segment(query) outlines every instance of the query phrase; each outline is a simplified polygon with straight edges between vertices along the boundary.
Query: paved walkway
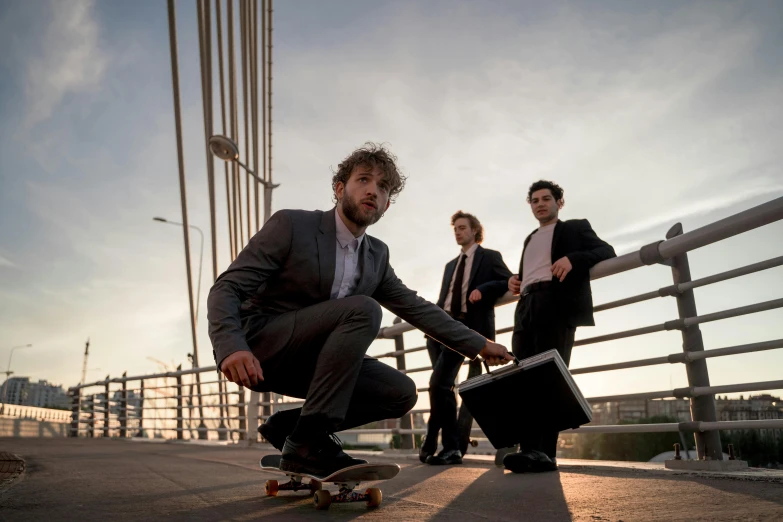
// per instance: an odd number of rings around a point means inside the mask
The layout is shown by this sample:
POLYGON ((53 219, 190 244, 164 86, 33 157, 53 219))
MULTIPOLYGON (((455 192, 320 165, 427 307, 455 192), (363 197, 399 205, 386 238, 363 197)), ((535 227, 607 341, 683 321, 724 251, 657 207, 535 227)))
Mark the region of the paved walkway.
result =
MULTIPOLYGON (((27 466, 20 479, 0 490, 0 520, 275 520, 455 520, 606 521, 663 520, 783 520, 783 483, 777 474, 758 471, 738 480, 725 475, 691 474, 663 470, 660 465, 562 461, 560 472, 535 475, 513 475, 479 458, 461 466, 435 467, 420 464, 416 459, 399 455, 395 460, 404 468, 397 478, 379 484, 385 497, 382 507, 370 511, 361 503, 332 506, 328 513, 314 510, 311 499, 304 493, 281 492, 280 497, 264 497, 264 481, 280 476, 259 470, 257 462, 264 450, 233 446, 139 442, 105 439, 0 439, 0 450, 23 457, 27 466)), ((373 460, 392 461, 387 455, 373 460)))

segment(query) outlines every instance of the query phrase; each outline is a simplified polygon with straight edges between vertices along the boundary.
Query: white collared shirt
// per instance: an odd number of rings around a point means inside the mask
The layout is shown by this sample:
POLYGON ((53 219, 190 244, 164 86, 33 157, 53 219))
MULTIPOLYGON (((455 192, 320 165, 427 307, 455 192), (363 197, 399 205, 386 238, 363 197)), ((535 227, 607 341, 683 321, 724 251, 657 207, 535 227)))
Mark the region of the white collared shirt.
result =
POLYGON ((451 306, 453 291, 453 287, 459 265, 459 259, 464 254, 467 256, 465 260, 464 273, 462 283, 462 302, 461 311, 466 314, 467 310, 467 293, 473 261, 475 257, 475 253, 479 245, 476 243, 469 248, 467 252, 460 251, 451 281, 449 285, 449 289, 444 304, 444 310, 449 311, 451 310, 451 306))
POLYGON ((358 265, 359 257, 359 251, 365 234, 363 234, 357 238, 353 234, 347 227, 340 216, 338 211, 335 209, 336 237, 336 258, 334 279, 330 295, 330 299, 337 299, 352 295, 359 281, 360 273, 358 265))

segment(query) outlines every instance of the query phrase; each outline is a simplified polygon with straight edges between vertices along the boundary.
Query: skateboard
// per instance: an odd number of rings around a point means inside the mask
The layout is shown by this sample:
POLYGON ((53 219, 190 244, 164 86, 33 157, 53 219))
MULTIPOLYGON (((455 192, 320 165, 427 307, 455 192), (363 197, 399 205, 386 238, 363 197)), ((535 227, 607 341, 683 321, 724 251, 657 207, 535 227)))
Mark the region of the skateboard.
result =
POLYGON ((276 480, 268 480, 265 485, 266 496, 277 496, 278 492, 289 490, 295 491, 308 490, 313 495, 315 508, 321 510, 328 509, 332 503, 365 502, 368 507, 378 507, 382 501, 382 494, 379 488, 367 488, 363 494, 354 491, 362 482, 371 481, 387 480, 395 477, 400 471, 400 466, 396 464, 363 464, 344 468, 324 477, 286 471, 280 469, 281 455, 266 455, 260 461, 260 469, 284 474, 289 477, 289 481, 281 484, 276 480), (322 489, 322 483, 333 483, 339 486, 339 492, 333 496, 329 491, 322 489), (303 482, 304 477, 310 479, 309 485, 303 482))

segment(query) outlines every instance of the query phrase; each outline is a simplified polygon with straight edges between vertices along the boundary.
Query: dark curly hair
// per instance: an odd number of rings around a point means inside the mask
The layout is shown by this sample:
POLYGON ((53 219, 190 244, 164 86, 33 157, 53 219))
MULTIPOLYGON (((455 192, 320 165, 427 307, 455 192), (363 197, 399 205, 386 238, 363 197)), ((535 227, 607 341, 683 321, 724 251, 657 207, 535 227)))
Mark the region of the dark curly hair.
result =
MULTIPOLYGON (((404 188, 406 177, 398 169, 396 165, 397 158, 381 144, 366 142, 364 146, 355 150, 339 164, 336 172, 333 171, 332 183, 333 193, 336 189, 337 184, 341 182, 346 185, 354 168, 358 166, 365 166, 371 168, 378 167, 382 174, 382 180, 388 184, 389 200, 393 203, 398 195, 404 188)), ((336 204, 336 195, 332 196, 336 204)))
POLYGON ((552 181, 540 180, 532 184, 529 189, 528 193, 527 202, 530 203, 531 199, 533 193, 539 190, 546 189, 550 190, 556 202, 563 199, 564 193, 564 189, 552 181))
POLYGON ((483 227, 477 218, 473 215, 459 210, 451 218, 451 223, 452 227, 459 218, 464 218, 468 220, 472 229, 476 231, 475 239, 476 243, 480 244, 483 240, 483 234, 484 230, 483 227))

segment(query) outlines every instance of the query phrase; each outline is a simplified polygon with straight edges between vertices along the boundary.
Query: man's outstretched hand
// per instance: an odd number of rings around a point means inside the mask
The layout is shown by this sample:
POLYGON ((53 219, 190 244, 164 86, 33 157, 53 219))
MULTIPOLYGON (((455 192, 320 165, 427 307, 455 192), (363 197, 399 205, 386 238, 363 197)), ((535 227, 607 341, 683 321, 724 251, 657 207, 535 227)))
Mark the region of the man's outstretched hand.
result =
POLYGON ((488 340, 486 344, 479 354, 490 366, 503 365, 514 360, 513 354, 509 353, 505 346, 499 344, 488 340))
POLYGON ((221 365, 221 371, 229 381, 249 388, 264 380, 260 362, 248 351, 239 351, 233 353, 225 358, 221 365))

